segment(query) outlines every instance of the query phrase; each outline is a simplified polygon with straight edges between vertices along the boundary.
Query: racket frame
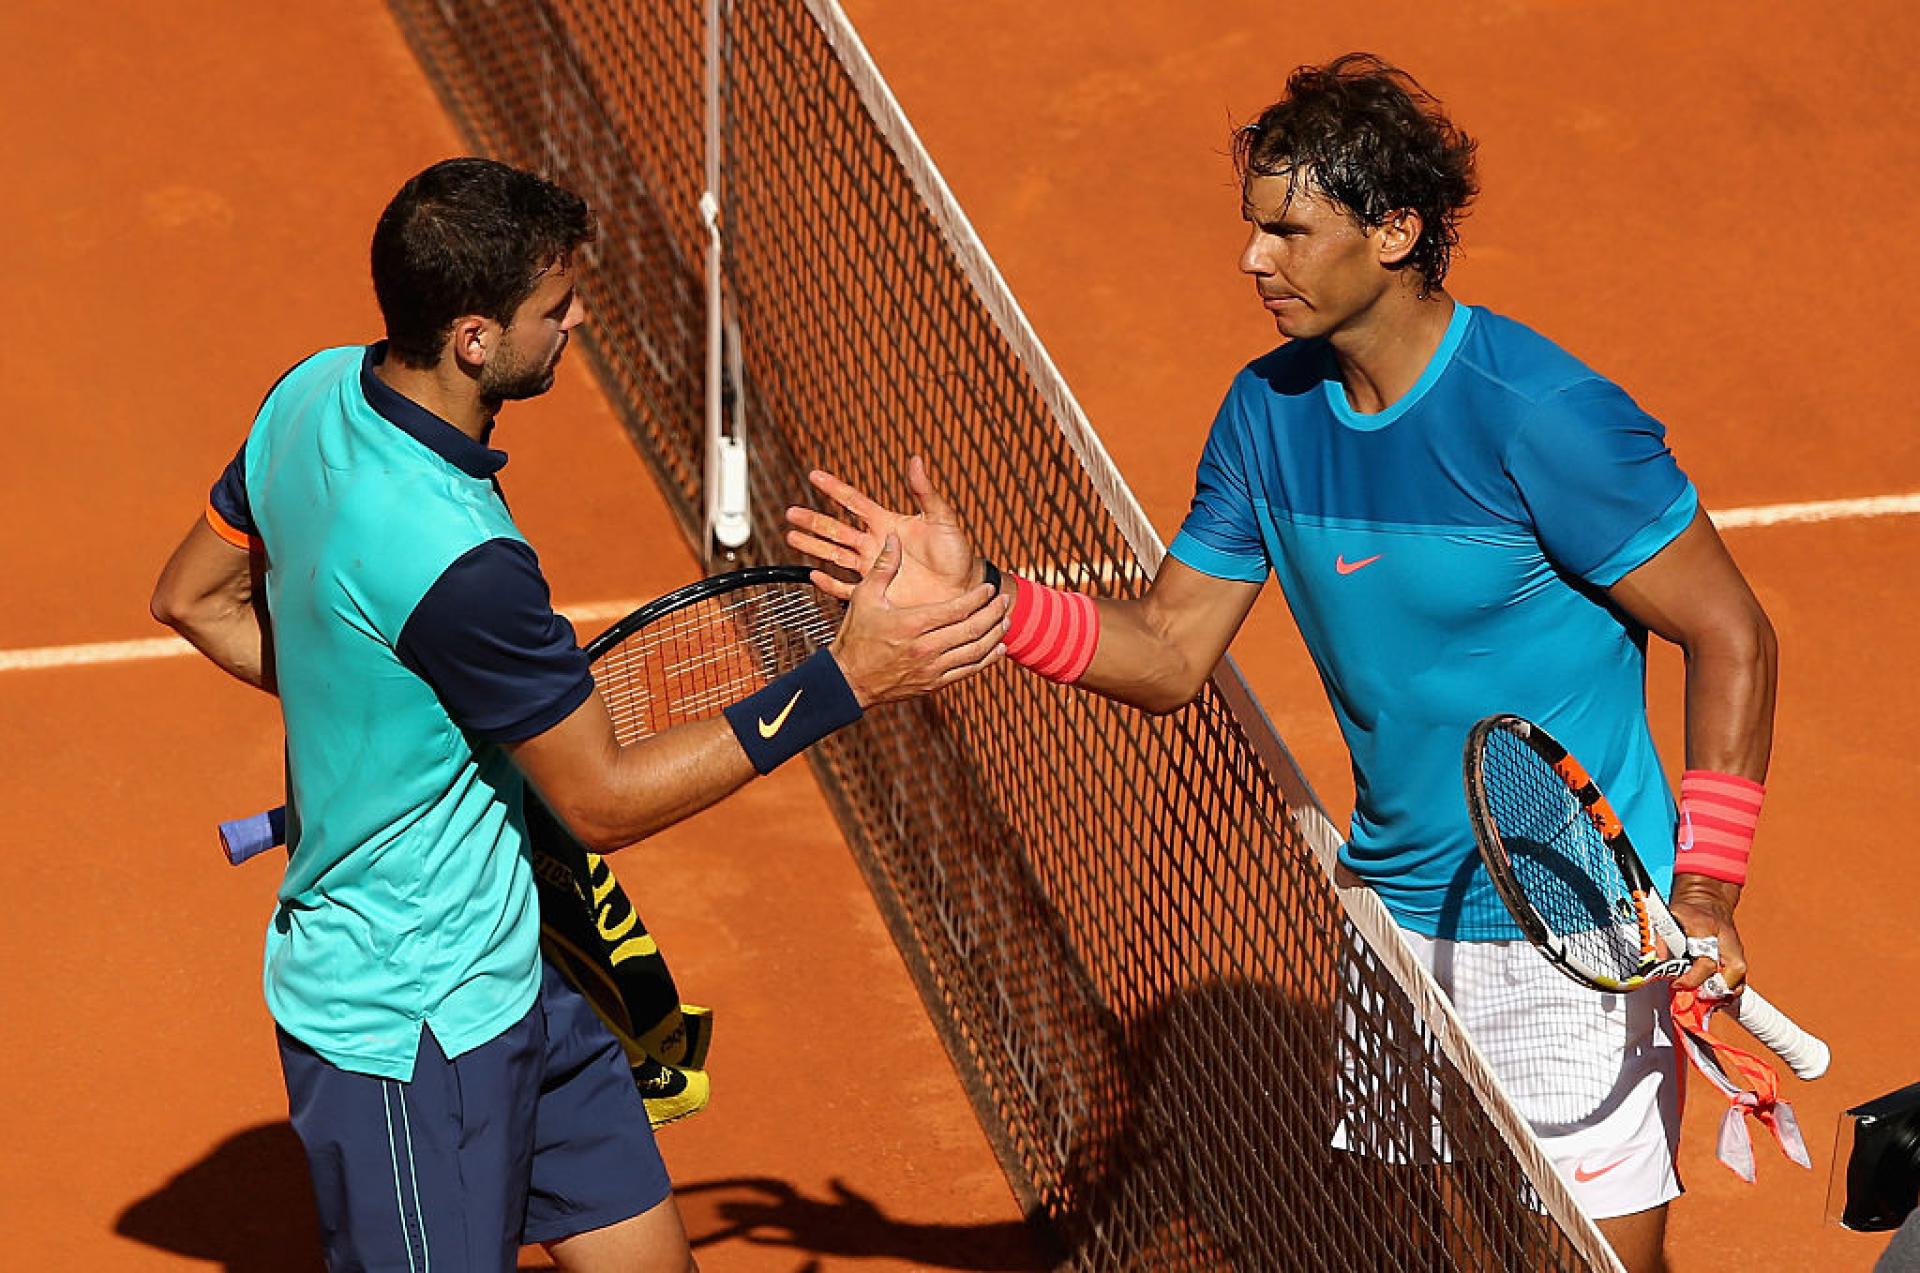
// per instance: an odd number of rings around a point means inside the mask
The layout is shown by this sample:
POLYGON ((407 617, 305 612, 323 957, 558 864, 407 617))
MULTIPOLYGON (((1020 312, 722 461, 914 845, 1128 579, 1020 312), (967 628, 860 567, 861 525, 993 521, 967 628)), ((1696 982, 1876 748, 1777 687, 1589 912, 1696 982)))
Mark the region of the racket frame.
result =
POLYGON ((752 586, 775 584, 811 584, 811 568, 795 565, 763 565, 707 576, 645 603, 594 637, 583 649, 590 663, 632 635, 665 615, 709 599, 752 586))

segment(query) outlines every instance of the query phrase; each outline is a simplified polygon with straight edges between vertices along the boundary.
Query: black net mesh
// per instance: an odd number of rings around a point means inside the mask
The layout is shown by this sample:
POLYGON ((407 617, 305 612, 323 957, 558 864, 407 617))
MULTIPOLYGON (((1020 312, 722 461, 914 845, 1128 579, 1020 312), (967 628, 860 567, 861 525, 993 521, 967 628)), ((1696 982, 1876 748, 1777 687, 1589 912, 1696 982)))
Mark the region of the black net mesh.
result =
MULTIPOLYGON (((1477 1095, 1421 1026, 1413 1005, 1360 937, 1235 711, 1214 687, 1184 712, 1156 719, 1009 669, 974 679, 919 705, 888 709, 813 751, 814 764, 1011 1180, 1066 1268, 1567 1269, 1584 1267, 1567 1235, 1550 1223, 1477 1095)), ((1147 576, 1049 404, 1049 394, 961 265, 955 231, 928 206, 808 0, 734 0, 721 6, 720 185, 727 293, 739 336, 757 534, 747 556, 783 557, 781 509, 809 499, 805 470, 826 466, 882 498, 903 501, 905 457, 923 453, 987 553, 1012 570, 1104 596, 1137 595, 1147 576)), ((478 148, 573 186, 594 203, 604 228, 586 270, 591 354, 690 537, 700 537, 704 323, 704 12, 699 0, 491 0, 486 4, 393 0, 420 57, 478 148)))

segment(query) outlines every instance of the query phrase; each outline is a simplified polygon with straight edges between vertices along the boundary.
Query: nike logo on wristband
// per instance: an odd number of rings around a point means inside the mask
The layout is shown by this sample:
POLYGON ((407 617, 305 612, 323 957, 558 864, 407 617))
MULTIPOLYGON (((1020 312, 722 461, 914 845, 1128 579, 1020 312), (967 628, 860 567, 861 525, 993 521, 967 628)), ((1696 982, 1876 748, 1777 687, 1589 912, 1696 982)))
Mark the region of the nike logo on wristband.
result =
POLYGON ((1681 814, 1679 832, 1677 839, 1676 854, 1684 854, 1695 848, 1695 840, 1690 811, 1682 809, 1681 814))
POLYGON ((1336 557, 1336 571, 1342 575, 1349 575, 1381 559, 1382 554, 1375 555, 1353 562, 1349 562, 1341 555, 1336 557))
POLYGON ((756 721, 759 735, 763 740, 771 740, 779 733, 804 691, 796 691, 771 722, 761 718, 756 721))

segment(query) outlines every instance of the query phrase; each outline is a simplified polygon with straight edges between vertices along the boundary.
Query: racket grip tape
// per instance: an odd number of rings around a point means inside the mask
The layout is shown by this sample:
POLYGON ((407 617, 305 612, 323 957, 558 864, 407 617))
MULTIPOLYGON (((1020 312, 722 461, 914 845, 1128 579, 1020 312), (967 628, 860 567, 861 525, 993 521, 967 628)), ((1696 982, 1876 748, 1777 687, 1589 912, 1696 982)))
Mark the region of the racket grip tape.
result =
POLYGON ((272 810, 220 823, 219 836, 222 848, 230 864, 237 866, 265 851, 285 843, 286 835, 286 809, 284 805, 272 810))
POLYGON ((1827 1044, 1795 1023, 1752 988, 1748 987, 1726 1005, 1726 1009, 1740 1025, 1782 1059, 1800 1079, 1810 1080, 1823 1076, 1830 1064, 1831 1052, 1827 1044))

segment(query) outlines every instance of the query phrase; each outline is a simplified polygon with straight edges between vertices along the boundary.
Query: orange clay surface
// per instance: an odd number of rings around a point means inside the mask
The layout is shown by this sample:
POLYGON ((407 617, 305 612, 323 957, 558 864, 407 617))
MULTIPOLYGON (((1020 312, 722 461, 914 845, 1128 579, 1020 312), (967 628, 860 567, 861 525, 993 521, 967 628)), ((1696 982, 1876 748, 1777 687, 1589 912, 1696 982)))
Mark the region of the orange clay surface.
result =
MULTIPOLYGON (((1703 2, 1679 17, 1625 0, 1287 6, 1258 3, 853 0, 850 13, 1163 535, 1177 527, 1201 438, 1228 376, 1272 338, 1232 262, 1240 239, 1226 132, 1276 95, 1290 66, 1366 47, 1413 68, 1481 141, 1485 194, 1468 225, 1454 291, 1530 322, 1621 382, 1670 425, 1674 447, 1715 509, 1920 491, 1920 447, 1905 386, 1915 268, 1904 214, 1920 184, 1913 77, 1920 41, 1903 5, 1703 2)), ((0 245, 12 315, 0 376, 8 453, 0 512, 7 553, 0 651, 152 637, 147 591, 275 375, 311 349, 376 334, 364 249, 377 210, 404 177, 461 144, 379 3, 162 6, 16 0, 0 9, 0 245)), ((8 1151, 0 1160, 6 1268, 315 1270, 313 1220, 258 987, 258 952, 276 872, 223 866, 210 828, 277 798, 279 745, 274 705, 191 658, 0 671, 0 875, 8 1151)), ((1014 1202, 820 798, 797 766, 616 862, 691 998, 717 1007, 714 1107, 662 1137, 707 1269, 1040 1268, 1014 1202)), ((1901 812, 1920 783, 1920 696, 1910 669, 1920 519, 1895 516, 1728 531, 1785 649, 1775 761, 1754 886, 1740 913, 1759 980, 1835 1045, 1830 1077, 1788 1087, 1817 1158, 1809 1174, 1760 1147, 1760 1184, 1746 1187, 1711 1160, 1715 1101, 1696 1083, 1671 1246, 1678 1269, 1866 1268, 1885 1240, 1822 1226, 1832 1132, 1841 1108, 1920 1078, 1911 990, 1920 967, 1910 936, 1920 874, 1901 812)), ((607 405, 576 359, 549 397, 503 417, 507 489, 564 605, 657 594, 696 571, 607 405)), ((1351 797, 1338 736, 1278 597, 1266 599, 1234 651, 1336 816, 1351 797)), ((1681 761, 1678 659, 1657 652, 1650 692, 1670 766, 1681 761)))

